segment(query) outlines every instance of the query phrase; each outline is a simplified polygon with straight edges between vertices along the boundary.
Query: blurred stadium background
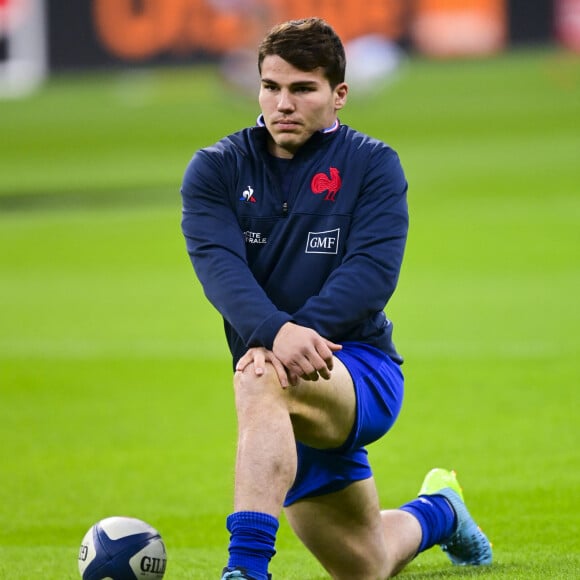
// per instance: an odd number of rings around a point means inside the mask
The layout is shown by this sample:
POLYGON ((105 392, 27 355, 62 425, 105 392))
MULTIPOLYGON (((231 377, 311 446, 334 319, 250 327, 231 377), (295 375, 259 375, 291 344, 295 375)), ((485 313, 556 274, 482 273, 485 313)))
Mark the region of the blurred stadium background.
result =
MULTIPOLYGON (((363 9, 357 0, 164 0, 88 0, 70 3, 44 0, 0 0, 0 88, 5 96, 27 93, 53 73, 109 68, 146 68, 154 65, 187 64, 218 59, 240 59, 247 50, 254 51, 256 42, 274 22, 315 13, 329 20, 347 43, 368 36, 395 44, 428 56, 440 58, 489 55, 524 44, 560 44, 572 50, 580 50, 580 3, 576 0, 378 0, 366 0, 363 9)), ((233 72, 232 77, 239 77, 239 72, 233 72)))
MULTIPOLYGON (((187 132, 184 123, 173 124, 178 108, 166 115, 159 107, 181 97, 199 112, 201 93, 216 90, 226 100, 231 93, 237 101, 206 117, 201 128, 239 129, 240 111, 255 99, 257 76, 255 61, 255 45, 269 25, 284 19, 314 14, 327 18, 344 38, 349 55, 348 79, 353 88, 352 99, 376 93, 400 77, 410 62, 430 62, 434 71, 444 63, 468 63, 483 68, 481 63, 515 53, 548 50, 563 57, 545 66, 554 83, 564 88, 575 83, 572 70, 580 48, 580 0, 366 0, 362 9, 358 0, 87 0, 69 3, 53 0, 0 0, 0 118, 4 125, 0 165, 0 195, 74 190, 172 185, 181 162, 173 154, 190 145, 191 151, 206 143, 204 131, 187 132), (141 137, 146 130, 139 117, 149 115, 149 135, 157 130, 158 154, 167 155, 168 165, 147 163, 136 154, 153 154, 141 137), (104 145, 96 143, 89 160, 86 155, 95 133, 90 129, 93 123, 103 131, 105 126, 115 129, 104 145), (68 93, 73 102, 64 106, 55 95, 67 92, 66 86, 86 87, 76 100, 73 88, 68 93), (111 89, 95 113, 89 108, 105 85, 111 89), (26 171, 26 164, 38 154, 41 171, 26 171), (61 167, 66 167, 66 180, 57 179, 61 167), (42 123, 48 123, 51 116, 53 125, 44 132, 42 123), (60 160, 46 161, 46 152, 60 160), (42 122, 33 121, 34 115, 40 115, 42 122), (215 77, 207 84, 208 75, 215 77)), ((211 140, 221 134, 210 130, 211 140)))
MULTIPOLYGON (((313 15, 326 17, 347 42, 351 96, 341 120, 390 143, 400 154, 410 182, 411 232, 399 288, 388 307, 399 348, 406 358, 407 400, 401 419, 390 436, 369 449, 385 505, 404 503, 429 468, 437 465, 458 469, 473 509, 495 544, 496 564, 485 578, 576 578, 580 567, 580 471, 578 414, 580 361, 580 0, 81 0, 0 0, 0 579, 76 579, 76 549, 92 523, 108 515, 130 515, 147 520, 163 533, 169 552, 167 579, 215 577, 224 559, 224 516, 229 512, 235 423, 231 401, 229 359, 218 316, 207 304, 193 274, 181 238, 179 184, 193 151, 253 122, 257 115, 255 45, 265 29, 278 20, 313 15)), ((326 577, 283 524, 273 570, 274 578, 321 580, 326 577)), ((451 568, 437 549, 413 563, 403 578, 464 578, 480 574, 451 568)))

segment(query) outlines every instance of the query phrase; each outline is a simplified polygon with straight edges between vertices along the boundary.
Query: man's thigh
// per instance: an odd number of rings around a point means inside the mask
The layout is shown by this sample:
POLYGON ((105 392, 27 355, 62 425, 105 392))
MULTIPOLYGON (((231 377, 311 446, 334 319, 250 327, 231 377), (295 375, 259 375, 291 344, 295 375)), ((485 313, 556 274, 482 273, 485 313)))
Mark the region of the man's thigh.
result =
MULTIPOLYGON (((346 430, 332 440, 328 437, 300 437, 304 430, 297 434, 298 467, 295 481, 288 493, 285 502, 286 507, 306 497, 319 496, 336 492, 348 486, 353 482, 368 479, 372 474, 365 447, 385 434, 395 422, 401 407, 404 390, 404 379, 399 366, 384 353, 366 345, 355 343, 345 343, 342 349, 334 357, 341 360, 336 369, 348 370, 349 377, 346 384, 354 390, 355 403, 350 397, 353 393, 343 399, 354 405, 354 420, 342 421, 339 425, 353 425, 345 439, 346 430)), ((327 400, 322 398, 322 411, 337 414, 327 400)), ((333 417, 325 416, 325 421, 311 423, 317 427, 332 425, 333 417)), ((310 412, 319 407, 311 407, 305 411, 310 412)), ((321 393, 315 393, 313 397, 319 397, 321 393)), ((328 390, 323 390, 328 398, 328 390)), ((309 429, 310 436, 314 429, 309 429)))
POLYGON ((356 414, 356 397, 353 381, 349 372, 343 363, 335 357, 330 380, 320 378, 316 381, 306 381, 300 380, 297 385, 288 387, 285 392, 288 399, 288 405, 296 439, 302 443, 311 447, 322 449, 339 447, 346 441, 352 430, 356 414))
POLYGON ((374 478, 369 478, 364 480, 355 482, 341 491, 321 496, 303 499, 286 508, 285 512, 288 520, 298 537, 334 578, 385 578, 388 567, 387 551, 383 531, 378 498, 374 478))

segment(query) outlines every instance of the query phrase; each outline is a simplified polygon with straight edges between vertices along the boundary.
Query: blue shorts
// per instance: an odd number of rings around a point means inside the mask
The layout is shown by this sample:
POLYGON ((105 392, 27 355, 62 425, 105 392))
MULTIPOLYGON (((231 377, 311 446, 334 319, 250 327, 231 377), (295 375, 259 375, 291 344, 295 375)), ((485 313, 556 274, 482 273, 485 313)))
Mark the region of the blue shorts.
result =
POLYGON ((402 406, 404 378, 399 365, 383 352, 374 347, 361 343, 344 343, 342 349, 334 354, 341 360, 348 370, 353 380, 357 406, 354 426, 346 442, 339 448, 321 450, 312 448, 297 442, 298 462, 297 476, 293 485, 287 495, 284 505, 288 506, 303 498, 323 495, 341 490, 353 482, 369 478, 372 474, 365 446, 379 439, 393 426, 402 406))

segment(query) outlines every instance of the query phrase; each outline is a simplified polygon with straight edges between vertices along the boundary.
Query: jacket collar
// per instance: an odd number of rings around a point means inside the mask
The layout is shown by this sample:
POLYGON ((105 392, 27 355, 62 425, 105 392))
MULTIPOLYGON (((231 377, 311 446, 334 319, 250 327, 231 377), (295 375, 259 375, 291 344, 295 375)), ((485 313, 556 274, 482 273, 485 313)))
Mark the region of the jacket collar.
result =
MULTIPOLYGON (((323 129, 319 131, 319 132, 323 134, 332 133, 338 130, 340 123, 339 119, 337 118, 333 124, 329 127, 323 129)), ((261 127, 265 127, 265 122, 263 116, 261 113, 258 117, 256 122, 257 126, 261 127)))

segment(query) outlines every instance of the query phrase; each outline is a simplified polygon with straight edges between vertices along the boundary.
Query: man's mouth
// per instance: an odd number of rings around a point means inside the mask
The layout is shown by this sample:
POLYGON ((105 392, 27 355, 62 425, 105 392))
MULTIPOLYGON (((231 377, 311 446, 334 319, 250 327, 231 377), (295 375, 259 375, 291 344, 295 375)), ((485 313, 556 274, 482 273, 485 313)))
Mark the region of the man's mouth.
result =
POLYGON ((283 130, 281 131, 290 130, 294 130, 297 126, 298 128, 299 124, 297 121, 289 119, 282 119, 275 121, 275 123, 274 123, 278 130, 283 130))

